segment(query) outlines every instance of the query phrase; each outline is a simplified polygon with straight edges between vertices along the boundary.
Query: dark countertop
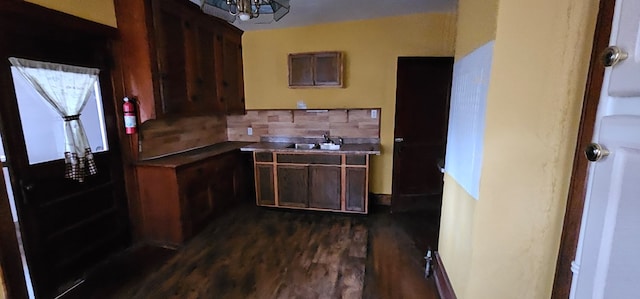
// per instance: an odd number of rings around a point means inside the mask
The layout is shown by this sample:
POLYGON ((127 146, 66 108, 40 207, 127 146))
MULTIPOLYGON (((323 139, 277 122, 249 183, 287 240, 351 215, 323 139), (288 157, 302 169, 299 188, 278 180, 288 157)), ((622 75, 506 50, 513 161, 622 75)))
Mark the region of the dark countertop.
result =
POLYGON ((252 142, 227 141, 204 147, 190 150, 180 153, 173 154, 161 157, 137 161, 136 166, 157 166, 174 168, 187 165, 196 162, 215 156, 236 150, 243 148, 245 146, 252 144, 252 142))
POLYGON ((380 155, 380 144, 374 143, 344 144, 343 144, 339 150, 308 149, 287 148, 294 143, 288 142, 260 142, 258 143, 253 143, 242 147, 240 151, 261 152, 271 152, 275 151, 282 152, 310 153, 341 154, 369 154, 380 155))

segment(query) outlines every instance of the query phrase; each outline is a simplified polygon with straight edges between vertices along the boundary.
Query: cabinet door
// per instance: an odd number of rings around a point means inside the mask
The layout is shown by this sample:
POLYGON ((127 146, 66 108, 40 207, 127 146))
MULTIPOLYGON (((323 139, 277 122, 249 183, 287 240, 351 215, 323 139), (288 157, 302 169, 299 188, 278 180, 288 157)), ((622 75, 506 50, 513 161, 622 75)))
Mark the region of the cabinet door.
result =
POLYGON ((200 77, 199 55, 198 42, 198 27, 196 22, 192 20, 187 19, 183 21, 183 28, 184 42, 183 46, 185 51, 185 63, 184 67, 185 71, 185 80, 187 96, 184 103, 183 111, 188 114, 193 113, 196 108, 203 103, 200 88, 198 81, 200 77))
POLYGON ((326 53, 317 53, 314 57, 314 61, 315 73, 314 82, 316 86, 327 86, 342 87, 342 60, 340 52, 328 52, 326 53))
POLYGON ((198 165, 178 171, 178 182, 180 186, 180 205, 182 210, 181 217, 181 223, 185 239, 190 237, 205 226, 213 212, 214 203, 211 196, 208 178, 210 177, 211 171, 207 165, 198 165))
POLYGON ((346 179, 345 184, 346 192, 345 207, 347 211, 351 211, 366 212, 366 201, 368 189, 366 188, 367 184, 367 168, 346 167, 346 179))
POLYGON ((273 165, 265 165, 257 164, 255 170, 256 189, 257 203, 259 205, 275 205, 274 181, 273 172, 273 165))
POLYGON ((221 91, 221 100, 225 105, 227 114, 245 114, 245 109, 243 71, 241 40, 241 34, 230 30, 226 30, 219 39, 221 43, 221 54, 222 70, 221 91))
POLYGON ((159 71, 160 103, 161 110, 163 115, 173 115, 183 113, 186 107, 184 104, 187 100, 187 85, 185 65, 186 65, 185 34, 183 26, 183 21, 182 10, 175 7, 175 5, 169 5, 170 1, 163 2, 154 2, 154 21, 155 36, 157 40, 158 60, 159 71))
POLYGON ((289 86, 314 86, 313 63, 314 56, 311 54, 289 54, 289 86))
POLYGON ((308 166, 288 165, 277 165, 277 180, 279 204, 281 206, 301 207, 305 208, 308 207, 308 166))
POLYGON ((225 112, 216 94, 215 61, 215 50, 214 41, 216 36, 213 24, 204 19, 199 18, 183 20, 185 42, 184 46, 185 50, 186 58, 185 70, 186 74, 187 96, 184 109, 185 114, 192 115, 219 113, 225 112))
POLYGON ((341 167, 309 165, 309 207, 312 208, 330 209, 341 210, 341 167))
POLYGON ((197 65, 199 70, 198 75, 195 79, 195 84, 197 88, 198 92, 201 109, 205 111, 212 112, 216 114, 224 114, 225 110, 224 104, 222 103, 217 95, 217 87, 216 64, 221 62, 216 61, 216 50, 215 46, 216 32, 212 27, 212 22, 202 22, 198 28, 198 60, 197 65))
POLYGON ((211 162, 216 164, 212 165, 213 171, 212 175, 208 179, 210 191, 213 203, 214 212, 221 212, 226 208, 234 204, 235 203, 234 186, 234 161, 233 156, 225 155, 211 162))

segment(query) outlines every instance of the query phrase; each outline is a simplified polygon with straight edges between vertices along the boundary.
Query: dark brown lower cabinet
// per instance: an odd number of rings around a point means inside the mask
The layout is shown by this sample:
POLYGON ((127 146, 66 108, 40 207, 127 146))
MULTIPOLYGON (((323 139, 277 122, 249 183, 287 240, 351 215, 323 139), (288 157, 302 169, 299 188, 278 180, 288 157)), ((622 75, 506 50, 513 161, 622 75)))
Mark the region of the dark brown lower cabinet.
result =
POLYGON ((266 206, 360 213, 368 213, 368 182, 369 160, 368 155, 324 154, 315 153, 311 154, 286 152, 282 153, 277 152, 273 153, 258 152, 254 154, 254 162, 257 205, 266 206))
POLYGON ((273 186, 274 186, 273 165, 261 165, 259 164, 255 166, 255 171, 256 191, 257 201, 259 205, 275 205, 275 194, 273 186))
POLYGON ((341 210, 341 167, 310 165, 309 168, 309 191, 308 206, 312 208, 328 209, 341 210))
POLYGON ((349 211, 366 212, 366 202, 367 194, 368 190, 366 189, 367 183, 367 169, 363 168, 347 167, 346 172, 345 186, 346 190, 345 209, 349 211))
POLYGON ((214 200, 210 191, 209 181, 208 179, 214 172, 203 165, 188 168, 178 172, 177 174, 179 197, 185 201, 181 203, 182 215, 180 215, 182 225, 182 236, 191 235, 194 231, 203 226, 214 210, 214 200), (190 221, 183 221, 188 218, 190 221))
POLYGON ((308 207, 308 185, 309 187, 308 178, 309 178, 307 166, 292 165, 277 165, 277 181, 278 187, 277 187, 279 199, 279 205, 283 206, 304 208, 308 207))
POLYGON ((140 163, 137 168, 140 192, 140 203, 143 214, 142 233, 145 241, 165 246, 178 246, 197 233, 208 224, 214 215, 223 211, 227 207, 240 200, 237 186, 251 184, 245 180, 243 171, 238 169, 241 152, 237 150, 211 156, 195 161, 188 153, 140 163))

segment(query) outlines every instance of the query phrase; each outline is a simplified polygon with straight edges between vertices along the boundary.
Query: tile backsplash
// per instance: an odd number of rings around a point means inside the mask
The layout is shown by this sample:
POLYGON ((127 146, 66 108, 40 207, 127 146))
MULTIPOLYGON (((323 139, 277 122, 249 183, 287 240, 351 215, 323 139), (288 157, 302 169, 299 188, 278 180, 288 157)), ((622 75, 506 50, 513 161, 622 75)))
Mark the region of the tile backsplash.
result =
POLYGON ((367 109, 347 109, 307 110, 247 110, 246 115, 235 115, 227 116, 227 136, 229 141, 253 141, 258 142, 262 136, 314 137, 319 137, 328 132, 332 136, 339 136, 349 138, 380 138, 380 108, 369 108, 367 109), (251 128, 252 135, 247 134, 251 128))

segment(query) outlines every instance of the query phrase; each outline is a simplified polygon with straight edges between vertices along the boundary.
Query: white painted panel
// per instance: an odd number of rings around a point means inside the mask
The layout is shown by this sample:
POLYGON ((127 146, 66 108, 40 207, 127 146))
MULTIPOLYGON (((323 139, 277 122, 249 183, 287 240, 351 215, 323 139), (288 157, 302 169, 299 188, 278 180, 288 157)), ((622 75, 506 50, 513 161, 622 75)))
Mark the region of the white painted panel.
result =
POLYGON ((609 94, 612 96, 625 97, 640 96, 640 79, 637 75, 640 71, 640 14, 636 13, 640 10, 640 1, 621 1, 616 8, 621 17, 619 22, 614 30, 612 37, 616 37, 611 44, 619 47, 624 51, 628 53, 629 57, 625 60, 612 67, 611 75, 611 79, 609 83, 609 94))
POLYGON ((454 66, 446 154, 445 171, 457 181, 473 198, 478 199, 479 185, 483 148, 486 104, 493 52, 494 41, 490 41, 463 58, 455 62, 454 66))
POLYGON ((637 214, 640 210, 640 183, 640 150, 636 149, 621 148, 619 153, 620 157, 614 166, 612 180, 612 199, 609 203, 606 211, 605 230, 601 244, 601 262, 599 261, 596 280, 603 283, 603 298, 634 298, 640 295, 640 245, 640 218, 637 214))
POLYGON ((585 219, 582 235, 581 254, 577 257, 580 265, 579 273, 572 298, 636 298, 640 291, 640 233, 640 196, 640 143, 640 116, 607 116, 602 119, 599 134, 601 143, 612 153, 600 161, 592 164, 588 206, 585 210, 585 219))

